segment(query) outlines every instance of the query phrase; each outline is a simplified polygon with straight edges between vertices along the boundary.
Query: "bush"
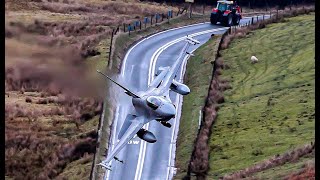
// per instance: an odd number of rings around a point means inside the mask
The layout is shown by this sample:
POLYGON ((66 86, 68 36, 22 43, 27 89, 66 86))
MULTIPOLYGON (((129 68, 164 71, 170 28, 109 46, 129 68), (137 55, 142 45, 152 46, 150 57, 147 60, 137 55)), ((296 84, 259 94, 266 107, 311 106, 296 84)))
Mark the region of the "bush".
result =
POLYGON ((260 149, 256 149, 254 150, 253 150, 251 154, 255 156, 262 155, 263 153, 260 149))
POLYGON ((32 99, 30 97, 26 97, 25 102, 30 103, 32 103, 32 99))

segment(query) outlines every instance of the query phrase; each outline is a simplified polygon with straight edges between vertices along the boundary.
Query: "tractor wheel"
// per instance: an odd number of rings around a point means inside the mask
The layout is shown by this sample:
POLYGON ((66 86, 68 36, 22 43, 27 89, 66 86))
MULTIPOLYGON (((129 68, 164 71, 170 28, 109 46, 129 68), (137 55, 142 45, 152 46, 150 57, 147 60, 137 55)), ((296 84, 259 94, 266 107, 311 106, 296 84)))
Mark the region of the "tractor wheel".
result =
POLYGON ((229 27, 233 25, 233 15, 231 14, 229 14, 225 21, 225 26, 229 27))
POLYGON ((211 24, 216 25, 217 24, 217 20, 215 19, 210 19, 211 24))
POLYGON ((216 16, 211 16, 210 20, 211 24, 215 25, 216 23, 217 25, 218 17, 216 16))

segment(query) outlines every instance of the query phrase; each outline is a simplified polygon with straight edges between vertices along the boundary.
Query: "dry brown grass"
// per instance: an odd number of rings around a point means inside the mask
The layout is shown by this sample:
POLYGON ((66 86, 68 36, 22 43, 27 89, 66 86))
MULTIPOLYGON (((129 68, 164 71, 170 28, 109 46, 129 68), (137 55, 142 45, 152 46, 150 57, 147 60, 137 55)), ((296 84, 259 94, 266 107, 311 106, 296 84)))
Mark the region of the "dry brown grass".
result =
POLYGON ((6 175, 20 179, 32 179, 37 178, 44 179, 53 178, 62 172, 63 168, 70 162, 81 158, 86 154, 93 154, 95 150, 96 136, 96 130, 84 133, 87 129, 81 125, 101 112, 101 104, 92 99, 85 99, 81 98, 73 99, 67 98, 63 95, 46 97, 41 97, 41 93, 35 92, 26 92, 22 94, 16 91, 8 91, 6 96, 5 113, 6 129, 5 140, 5 148, 6 175))
POLYGON ((315 179, 315 168, 314 164, 310 163, 306 163, 303 168, 303 169, 297 172, 293 173, 290 174, 285 177, 284 180, 301 180, 306 179, 311 180, 315 179))
POLYGON ((87 57, 100 54, 95 47, 102 39, 109 38, 111 29, 119 24, 124 23, 156 13, 166 13, 169 7, 155 3, 143 3, 131 0, 126 2, 120 1, 107 1, 93 0, 89 1, 75 0, 30 0, 24 1, 6 0, 5 31, 5 89, 6 93, 5 102, 6 140, 5 159, 6 165, 5 170, 6 176, 21 179, 51 179, 57 177, 69 163, 78 159, 85 159, 90 162, 96 147, 96 130, 88 129, 87 124, 97 125, 89 121, 96 121, 102 109, 102 92, 99 84, 103 84, 96 80, 87 64, 87 57))
MULTIPOLYGON (((222 179, 228 180, 235 179, 244 178, 249 176, 257 172, 258 172, 278 166, 285 164, 287 162, 293 162, 306 155, 312 153, 314 153, 314 147, 315 149, 314 143, 312 143, 285 153, 281 155, 277 155, 269 159, 255 165, 251 167, 245 169, 238 172, 233 173, 229 175, 225 175, 222 179)), ((299 179, 303 177, 309 177, 314 178, 314 166, 310 165, 312 166, 307 165, 302 171, 294 174, 289 175, 284 179, 299 179)))

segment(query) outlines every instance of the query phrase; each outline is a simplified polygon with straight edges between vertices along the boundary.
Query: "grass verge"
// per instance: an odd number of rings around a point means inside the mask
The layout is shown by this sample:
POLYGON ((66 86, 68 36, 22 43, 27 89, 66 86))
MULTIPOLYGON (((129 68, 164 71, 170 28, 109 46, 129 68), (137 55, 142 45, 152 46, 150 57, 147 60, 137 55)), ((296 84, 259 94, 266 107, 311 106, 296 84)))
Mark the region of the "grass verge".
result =
POLYGON ((210 82, 212 77, 213 67, 212 61, 214 60, 217 46, 219 42, 220 36, 214 36, 205 44, 195 51, 195 56, 190 58, 187 65, 185 77, 185 84, 189 86, 192 92, 187 96, 184 97, 183 102, 182 114, 180 120, 179 134, 178 134, 176 158, 176 167, 178 168, 178 172, 175 179, 182 179, 186 174, 188 167, 188 163, 190 159, 193 149, 194 142, 192 140, 196 139, 198 131, 199 120, 202 109, 205 102, 209 87, 210 82))

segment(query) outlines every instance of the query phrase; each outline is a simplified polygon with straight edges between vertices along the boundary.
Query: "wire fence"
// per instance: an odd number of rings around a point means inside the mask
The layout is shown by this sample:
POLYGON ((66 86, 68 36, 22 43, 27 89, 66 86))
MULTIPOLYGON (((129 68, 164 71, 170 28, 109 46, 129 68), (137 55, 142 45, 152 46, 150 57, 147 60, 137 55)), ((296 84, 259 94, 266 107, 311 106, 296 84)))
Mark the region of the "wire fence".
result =
POLYGON ((108 54, 107 58, 107 62, 108 66, 109 66, 112 56, 113 49, 112 49, 114 42, 114 36, 115 36, 120 33, 127 33, 129 37, 132 33, 133 32, 144 30, 148 28, 153 27, 159 24, 160 23, 164 23, 166 22, 170 24, 170 20, 174 18, 182 15, 187 12, 187 8, 179 8, 177 12, 175 12, 172 10, 168 10, 167 13, 157 13, 153 15, 143 17, 142 19, 131 21, 133 22, 120 24, 113 29, 112 30, 110 40, 109 48, 107 50, 107 54, 108 54))

